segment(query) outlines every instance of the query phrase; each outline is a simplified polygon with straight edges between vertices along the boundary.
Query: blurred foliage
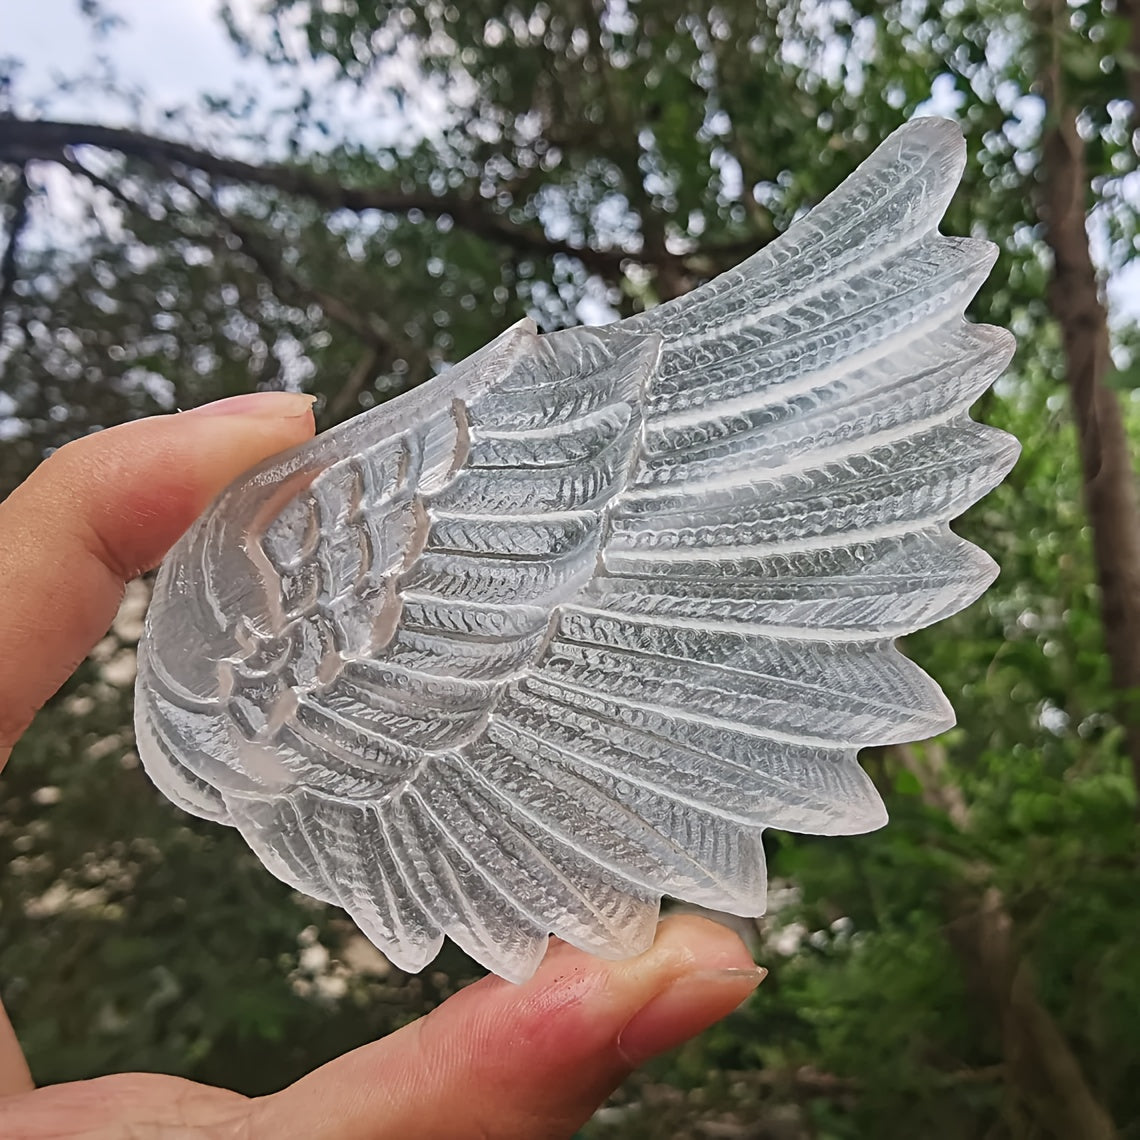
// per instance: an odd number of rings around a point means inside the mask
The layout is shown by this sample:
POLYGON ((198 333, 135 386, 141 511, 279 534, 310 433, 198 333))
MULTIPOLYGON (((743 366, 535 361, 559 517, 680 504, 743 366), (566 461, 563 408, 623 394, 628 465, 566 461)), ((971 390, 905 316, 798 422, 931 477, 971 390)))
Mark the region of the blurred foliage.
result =
MULTIPOLYGON (((1088 149, 1090 231, 1105 276, 1125 273, 1140 249, 1134 58, 1124 6, 1074 0, 1049 27, 1016 0, 797 0, 724 0, 711 8, 683 0, 573 0, 565 4, 278 0, 224 14, 237 43, 292 76, 307 59, 325 63, 328 90, 297 89, 285 123, 216 97, 167 126, 193 143, 202 116, 245 157, 311 171, 337 183, 450 202, 455 208, 328 209, 277 181, 255 186, 182 163, 75 148, 61 154, 70 183, 43 178, 44 162, 0 165, 5 232, 19 231, 25 172, 31 197, 0 320, 0 490, 9 490, 52 446, 105 425, 258 387, 303 387, 318 394, 324 424, 370 406, 460 358, 524 313, 548 329, 626 314, 681 292, 760 247, 839 182, 897 124, 932 107, 955 114, 968 136, 970 164, 944 228, 991 237, 1001 254, 971 314, 1014 329, 1021 345, 1011 370, 975 413, 1021 438, 1025 454, 1011 477, 958 526, 1003 566, 998 583, 970 610, 909 640, 908 650, 950 694, 961 724, 937 743, 937 780, 962 799, 965 820, 930 800, 928 748, 866 756, 894 817, 884 832, 851 840, 769 837, 779 907, 757 926, 758 952, 773 974, 745 1010, 629 1083, 587 1129, 589 1137, 1019 1138, 1055 1135, 1024 1104, 1002 1048, 1001 1011, 986 1005, 949 933, 966 900, 998 890, 1039 996, 1122 1135, 1140 1137, 1140 1003, 1137 802, 1115 724, 1057 331, 1045 303, 1050 263, 1041 239, 1037 164, 1045 114, 1034 80, 1047 53, 1059 55, 1088 149), (405 122, 390 146, 360 141, 328 107, 343 86, 359 113, 372 106, 405 122)), ((298 898, 261 871, 235 834, 184 817, 160 801, 137 768, 129 726, 130 647, 138 622, 124 619, 16 749, 0 805, 0 987, 41 1082, 130 1068, 161 1069, 260 1093, 428 1008, 477 971, 452 950, 426 978, 407 979, 366 957, 339 912, 298 898)), ((1136 306, 1115 324, 1114 377, 1140 454, 1136 306)), ((19 73, 5 95, 20 115, 19 73)))

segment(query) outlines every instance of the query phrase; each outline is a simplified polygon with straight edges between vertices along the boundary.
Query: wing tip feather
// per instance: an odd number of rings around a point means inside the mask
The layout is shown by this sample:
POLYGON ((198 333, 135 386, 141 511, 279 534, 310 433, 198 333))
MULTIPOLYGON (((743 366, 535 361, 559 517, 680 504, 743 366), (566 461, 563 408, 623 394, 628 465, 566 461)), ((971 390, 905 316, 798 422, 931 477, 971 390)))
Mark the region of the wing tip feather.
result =
POLYGON ((957 187, 965 168, 967 157, 967 148, 964 134, 959 124, 943 116, 919 116, 909 120, 894 131, 881 145, 881 149, 887 151, 886 158, 894 148, 901 152, 904 145, 909 144, 921 146, 925 156, 941 164, 943 175, 951 187, 951 195, 957 187))

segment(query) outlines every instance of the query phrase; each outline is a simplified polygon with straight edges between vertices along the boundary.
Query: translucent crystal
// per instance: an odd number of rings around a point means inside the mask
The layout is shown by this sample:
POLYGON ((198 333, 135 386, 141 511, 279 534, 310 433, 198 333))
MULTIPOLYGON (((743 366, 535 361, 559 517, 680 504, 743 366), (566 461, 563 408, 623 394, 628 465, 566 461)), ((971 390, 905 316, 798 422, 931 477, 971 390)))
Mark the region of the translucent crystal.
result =
POLYGON ((663 893, 743 916, 764 911, 763 828, 846 835, 882 826, 885 808, 855 758, 859 747, 923 738, 949 727, 953 713, 935 684, 895 649, 891 640, 964 608, 996 573, 989 557, 953 535, 946 524, 1000 481, 1017 457, 1016 441, 968 419, 968 407, 1008 363, 1013 339, 1002 330, 965 323, 962 313, 995 260, 988 242, 940 236, 936 227, 963 169, 963 141, 952 123, 924 118, 901 128, 833 195, 760 253, 692 294, 617 325, 539 335, 527 320, 434 380, 256 468, 227 489, 162 563, 140 652, 136 712, 140 756, 158 787, 189 812, 238 828, 271 872, 303 892, 343 907, 393 963, 415 972, 435 956, 445 934, 494 971, 516 981, 533 973, 551 933, 600 956, 625 957, 649 944, 663 893))

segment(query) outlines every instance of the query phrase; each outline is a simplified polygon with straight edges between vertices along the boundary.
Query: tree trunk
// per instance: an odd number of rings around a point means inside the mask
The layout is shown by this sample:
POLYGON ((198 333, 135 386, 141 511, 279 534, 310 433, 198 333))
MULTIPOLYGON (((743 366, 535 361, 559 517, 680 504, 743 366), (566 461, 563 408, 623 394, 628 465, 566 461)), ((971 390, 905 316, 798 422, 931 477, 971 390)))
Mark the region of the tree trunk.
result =
POLYGON ((1118 10, 1123 18, 1128 22, 1128 55, 1119 61, 1126 71, 1128 98, 1132 105, 1131 125, 1134 149, 1140 155, 1140 0, 1118 0, 1118 10))
POLYGON ((1084 144, 1077 130, 1077 111, 1064 103, 1056 54, 1042 71, 1048 114, 1043 149, 1043 175, 1041 211, 1055 264, 1048 296, 1049 308, 1060 326, 1073 414, 1078 434, 1083 476, 1083 493, 1092 532, 1105 641, 1121 724, 1136 786, 1140 791, 1140 510, 1129 444, 1119 400, 1103 381, 1111 366, 1109 330, 1086 230, 1086 201, 1089 193, 1084 144))
POLYGON ((948 926, 948 940, 963 964, 970 989, 996 1012, 1008 1085, 1017 1102, 1018 1115, 1032 1119, 1032 1135, 1052 1136, 1057 1140, 1115 1140, 1116 1126, 1088 1084, 1078 1060, 1054 1018, 1037 995, 1031 968, 1016 947, 1012 920, 1000 892, 991 886, 980 897, 962 897, 951 903, 955 914, 948 926))
MULTIPOLYGON (((1114 1123, 1088 1083, 1077 1058, 1053 1016, 1037 996, 1032 971, 1017 945, 1013 922, 1000 891, 983 885, 988 876, 986 867, 978 866, 967 877, 970 881, 947 896, 947 938, 964 969, 968 987, 986 1010, 992 1011, 1000 1037, 1006 1082, 1014 1117, 1028 1120, 1028 1134, 1062 1140, 1114 1140, 1118 1136, 1114 1123)), ((919 782, 924 803, 946 814, 955 827, 964 832, 970 829, 969 812, 961 791, 950 777, 945 751, 936 740, 925 744, 921 761, 914 747, 899 744, 892 751, 919 782)))

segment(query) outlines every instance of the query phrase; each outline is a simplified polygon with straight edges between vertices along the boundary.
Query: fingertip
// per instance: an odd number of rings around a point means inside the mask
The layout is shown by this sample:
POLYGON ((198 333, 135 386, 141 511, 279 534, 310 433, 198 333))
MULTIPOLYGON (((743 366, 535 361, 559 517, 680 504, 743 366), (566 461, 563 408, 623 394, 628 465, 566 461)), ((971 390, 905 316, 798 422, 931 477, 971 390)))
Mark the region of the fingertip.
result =
POLYGON ((654 998, 635 1015, 619 1034, 617 1042, 618 1052, 631 1069, 681 1044, 739 1008, 767 976, 767 970, 756 966, 744 968, 695 969, 677 976, 654 998))
POLYGON ((758 968, 740 937, 726 925, 693 915, 673 915, 661 921, 652 947, 637 958, 611 964, 610 985, 614 994, 625 1004, 630 1016, 617 1031, 614 1048, 624 1064, 630 1069, 698 1034, 737 1008, 760 984, 767 972, 758 968))
POLYGON ((679 916, 660 923, 653 945, 640 956, 620 961, 603 961, 563 943, 554 944, 535 976, 519 986, 490 977, 460 992, 433 1013, 384 1040, 333 1062, 259 1108, 282 1138, 368 1137, 374 1140, 415 1134, 423 1140, 453 1136, 456 1119, 471 1121, 472 1133, 508 1140, 534 1137, 537 1120, 550 1136, 572 1133, 636 1064, 699 1033, 738 1006, 763 978, 740 939, 728 927, 692 916, 679 916), (344 1115, 331 1120, 319 1106, 344 1105, 344 1115))

